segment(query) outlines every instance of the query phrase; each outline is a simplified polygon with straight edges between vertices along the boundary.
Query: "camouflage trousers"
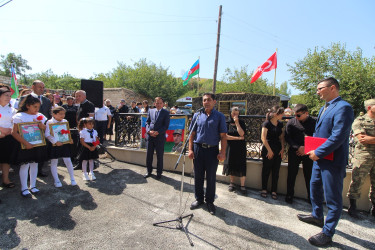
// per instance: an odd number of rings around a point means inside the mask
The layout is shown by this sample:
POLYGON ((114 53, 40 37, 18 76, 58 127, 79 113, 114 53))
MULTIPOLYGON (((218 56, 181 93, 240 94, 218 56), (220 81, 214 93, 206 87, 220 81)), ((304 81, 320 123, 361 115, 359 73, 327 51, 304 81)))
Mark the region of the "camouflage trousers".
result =
POLYGON ((370 190, 369 197, 372 203, 375 204, 375 158, 372 154, 370 157, 360 157, 353 159, 353 163, 352 178, 347 195, 348 199, 359 199, 361 194, 361 189, 366 178, 369 173, 370 177, 371 185, 370 190))

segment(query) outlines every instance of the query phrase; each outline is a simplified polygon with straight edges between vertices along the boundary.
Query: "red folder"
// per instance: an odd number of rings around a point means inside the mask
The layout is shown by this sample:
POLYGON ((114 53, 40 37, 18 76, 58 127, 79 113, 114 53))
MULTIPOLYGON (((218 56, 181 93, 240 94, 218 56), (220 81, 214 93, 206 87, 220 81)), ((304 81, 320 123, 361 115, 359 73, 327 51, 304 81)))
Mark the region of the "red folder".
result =
MULTIPOLYGON (((312 150, 315 150, 325 142, 326 142, 327 139, 326 138, 322 138, 309 136, 305 136, 305 154, 306 154, 312 150)), ((331 153, 325 157, 323 158, 329 160, 333 160, 334 154, 333 156, 333 152, 331 153)))

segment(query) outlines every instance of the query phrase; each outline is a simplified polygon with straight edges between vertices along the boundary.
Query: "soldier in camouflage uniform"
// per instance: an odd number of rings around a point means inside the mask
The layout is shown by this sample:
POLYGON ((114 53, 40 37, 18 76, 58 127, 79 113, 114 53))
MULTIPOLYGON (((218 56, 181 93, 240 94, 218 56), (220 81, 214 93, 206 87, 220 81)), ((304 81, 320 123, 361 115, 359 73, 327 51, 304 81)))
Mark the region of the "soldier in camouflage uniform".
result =
POLYGON ((371 183, 371 187, 369 196, 372 203, 371 214, 375 217, 375 99, 365 100, 364 105, 367 112, 363 115, 356 118, 352 125, 353 134, 356 144, 354 152, 352 179, 347 195, 350 200, 350 205, 348 211, 349 215, 355 218, 358 218, 358 213, 356 209, 356 200, 360 198, 361 188, 367 175, 370 174, 371 183))

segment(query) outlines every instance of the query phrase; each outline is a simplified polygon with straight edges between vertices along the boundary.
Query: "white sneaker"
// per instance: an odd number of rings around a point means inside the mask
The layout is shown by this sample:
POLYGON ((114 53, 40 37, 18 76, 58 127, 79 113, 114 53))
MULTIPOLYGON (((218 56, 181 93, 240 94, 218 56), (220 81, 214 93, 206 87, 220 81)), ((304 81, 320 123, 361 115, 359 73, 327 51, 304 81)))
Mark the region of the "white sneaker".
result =
POLYGON ((88 176, 87 172, 84 172, 83 175, 83 180, 88 181, 90 180, 89 176, 88 176))
POLYGON ((96 178, 93 172, 90 172, 89 174, 90 178, 92 181, 95 180, 96 180, 96 178))
POLYGON ((55 187, 59 188, 62 187, 62 183, 59 181, 58 181, 54 183, 55 187))
POLYGON ((74 178, 72 181, 71 179, 71 184, 72 186, 76 186, 77 184, 74 178))

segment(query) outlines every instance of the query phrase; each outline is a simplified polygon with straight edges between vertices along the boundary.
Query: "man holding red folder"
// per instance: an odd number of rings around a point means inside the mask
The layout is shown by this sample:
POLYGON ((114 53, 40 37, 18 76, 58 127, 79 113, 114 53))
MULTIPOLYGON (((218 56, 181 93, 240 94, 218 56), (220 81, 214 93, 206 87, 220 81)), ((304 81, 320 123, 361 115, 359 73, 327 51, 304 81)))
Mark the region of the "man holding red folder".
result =
POLYGON ((349 137, 354 115, 351 105, 342 99, 339 95, 339 83, 335 78, 331 77, 319 82, 317 86, 317 93, 321 99, 326 102, 325 106, 320 109, 315 129, 314 137, 326 138, 327 140, 316 149, 308 152, 310 159, 314 160, 310 186, 312 208, 313 210, 310 215, 305 215, 299 214, 298 217, 301 221, 319 226, 323 228, 321 232, 309 238, 310 243, 317 246, 326 246, 330 244, 342 212, 342 200, 343 180, 346 174, 346 167, 348 162, 349 148, 349 137), (325 222, 324 220, 323 205, 325 199, 328 210, 325 222), (334 156, 332 160, 323 159, 332 152, 334 156))

